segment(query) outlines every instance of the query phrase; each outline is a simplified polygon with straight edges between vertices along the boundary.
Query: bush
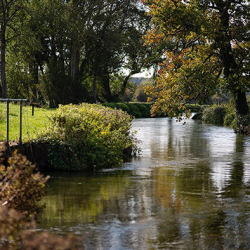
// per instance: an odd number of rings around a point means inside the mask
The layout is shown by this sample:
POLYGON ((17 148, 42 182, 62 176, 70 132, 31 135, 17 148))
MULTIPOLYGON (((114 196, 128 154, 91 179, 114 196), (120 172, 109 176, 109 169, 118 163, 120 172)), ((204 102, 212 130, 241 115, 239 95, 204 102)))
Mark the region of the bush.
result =
POLYGON ((224 118, 226 114, 226 107, 224 106, 212 105, 214 106, 207 107, 203 109, 202 114, 202 120, 207 123, 218 125, 223 125, 224 123, 224 118))
POLYGON ((45 183, 46 183, 49 177, 44 177, 39 173, 34 173, 35 166, 30 163, 25 156, 20 154, 14 153, 8 160, 6 164, 0 167, 0 200, 6 207, 16 209, 23 213, 26 217, 35 214, 43 207, 37 202, 41 200, 44 194, 45 183))
POLYGON ((45 133, 40 135, 39 140, 51 144, 49 158, 52 168, 68 170, 82 170, 116 166, 122 162, 123 154, 123 150, 133 145, 133 138, 129 131, 132 119, 128 114, 120 110, 113 109, 99 105, 89 104, 83 104, 79 105, 70 105, 60 106, 55 114, 51 118, 53 126, 45 133))
POLYGON ((229 127, 234 128, 236 127, 237 119, 235 110, 235 106, 232 100, 226 107, 226 114, 224 120, 224 126, 228 126, 229 127))
POLYGON ((5 250, 42 250, 46 249, 51 250, 55 249, 60 250, 82 250, 83 248, 79 239, 73 236, 68 236, 64 238, 45 232, 40 233, 29 229, 35 229, 36 225, 33 214, 34 216, 41 207, 38 203, 44 194, 44 187, 49 177, 44 177, 38 173, 34 173, 34 166, 23 156, 15 152, 10 158, 6 157, 6 148, 0 148, 0 249, 5 250))
POLYGON ((115 109, 120 109, 126 112, 132 116, 136 118, 146 118, 151 117, 151 111, 150 113, 151 108, 151 104, 147 103, 106 103, 101 105, 115 109))

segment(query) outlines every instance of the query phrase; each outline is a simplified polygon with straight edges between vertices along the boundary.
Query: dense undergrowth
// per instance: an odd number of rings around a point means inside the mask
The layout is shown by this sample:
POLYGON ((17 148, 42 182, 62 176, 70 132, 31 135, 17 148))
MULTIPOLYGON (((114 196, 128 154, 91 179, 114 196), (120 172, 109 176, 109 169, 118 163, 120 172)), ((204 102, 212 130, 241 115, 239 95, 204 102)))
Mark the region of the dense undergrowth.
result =
POLYGON ((117 166, 122 163, 124 150, 133 148, 134 144, 134 140, 133 133, 129 132, 131 125, 132 117, 123 111, 101 106, 102 105, 87 104, 73 105, 68 105, 60 106, 56 112, 51 117, 51 125, 45 132, 40 134, 36 141, 38 143, 44 143, 49 144, 49 155, 48 155, 50 164, 53 169, 68 170, 83 170, 117 166))
MULTIPOLYGON (((223 104, 218 104, 220 105, 215 104, 211 106, 204 107, 202 110, 202 120, 206 123, 226 126, 231 128, 236 129, 238 125, 237 122, 237 118, 233 103, 231 100, 230 102, 223 104)), ((248 102, 249 107, 250 106, 250 102, 248 102)), ((250 118, 248 122, 250 125, 250 118)))

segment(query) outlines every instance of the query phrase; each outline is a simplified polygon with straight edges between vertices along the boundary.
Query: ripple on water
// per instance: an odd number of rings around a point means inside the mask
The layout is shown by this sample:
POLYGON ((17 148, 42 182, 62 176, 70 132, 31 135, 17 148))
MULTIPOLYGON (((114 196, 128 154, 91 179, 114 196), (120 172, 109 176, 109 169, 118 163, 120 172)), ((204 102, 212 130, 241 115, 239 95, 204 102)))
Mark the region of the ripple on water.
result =
POLYGON ((178 123, 173 119, 163 118, 153 119, 136 119, 133 123, 133 129, 138 130, 137 137, 141 140, 142 156, 133 158, 131 162, 124 163, 122 167, 103 170, 92 174, 64 174, 58 173, 51 179, 45 199, 47 206, 40 219, 40 228, 55 231, 60 234, 67 232, 72 232, 83 237, 85 249, 173 249, 238 249, 242 250, 250 249, 250 142, 249 137, 237 135, 229 128, 204 125, 199 122, 187 120, 185 125, 178 123))

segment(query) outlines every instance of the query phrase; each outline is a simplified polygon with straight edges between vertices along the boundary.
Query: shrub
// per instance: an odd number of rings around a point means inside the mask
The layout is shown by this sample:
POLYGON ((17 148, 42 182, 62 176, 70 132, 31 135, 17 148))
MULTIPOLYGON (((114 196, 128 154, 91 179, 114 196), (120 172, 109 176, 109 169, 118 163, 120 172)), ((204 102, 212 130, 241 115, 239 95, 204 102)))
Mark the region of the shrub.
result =
POLYGON ((98 168, 109 167, 119 165, 122 161, 123 150, 133 145, 133 139, 129 132, 132 119, 128 114, 120 110, 113 109, 99 105, 87 104, 82 104, 80 105, 70 105, 60 106, 55 114, 51 118, 53 125, 47 132, 40 136, 40 140, 45 141, 51 145, 49 156, 49 159, 52 167, 56 169, 73 170, 78 170, 98 168))
POLYGON ((236 127, 237 119, 235 110, 233 101, 231 101, 226 107, 226 114, 224 120, 224 126, 228 126, 229 127, 234 128, 236 127))
POLYGON ((42 198, 44 194, 45 183, 46 183, 49 177, 44 177, 39 173, 34 173, 35 166, 30 163, 25 156, 22 155, 15 152, 8 160, 5 165, 0 166, 0 200, 4 206, 18 210, 27 216, 35 214, 40 210, 42 206, 38 203, 42 198))
POLYGON ((136 118, 147 118, 151 116, 151 111, 150 113, 151 108, 151 104, 147 103, 106 103, 101 105, 115 109, 120 109, 127 112, 127 113, 136 118))
POLYGON ((83 248, 79 239, 73 236, 67 236, 64 238, 45 232, 40 233, 29 229, 34 229, 36 225, 33 214, 34 214, 42 207, 37 203, 42 197, 44 193, 44 186, 48 179, 48 177, 44 178, 40 173, 33 173, 34 167, 25 157, 15 152, 10 158, 6 157, 6 148, 0 148, 0 249, 5 250, 42 250, 46 249, 51 250, 55 249, 60 250, 82 250, 83 248))
POLYGON ((219 125, 223 125, 224 123, 224 118, 226 114, 226 107, 224 106, 212 105, 214 106, 207 107, 203 109, 202 114, 202 120, 207 123, 219 125))

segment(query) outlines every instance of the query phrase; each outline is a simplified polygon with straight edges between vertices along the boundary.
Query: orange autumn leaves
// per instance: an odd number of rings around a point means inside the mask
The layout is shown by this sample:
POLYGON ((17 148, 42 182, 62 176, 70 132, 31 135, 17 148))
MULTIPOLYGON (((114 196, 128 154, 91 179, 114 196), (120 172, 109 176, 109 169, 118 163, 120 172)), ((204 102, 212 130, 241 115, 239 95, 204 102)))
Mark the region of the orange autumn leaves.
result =
POLYGON ((145 40, 145 46, 149 46, 153 47, 163 43, 167 44, 162 58, 162 62, 158 67, 157 77, 154 86, 146 86, 146 92, 149 97, 148 101, 153 101, 152 114, 164 113, 170 116, 175 116, 181 113, 185 112, 185 103, 195 100, 204 101, 212 92, 220 79, 221 65, 215 54, 211 49, 208 37, 203 34, 204 30, 207 26, 206 20, 195 4, 187 4, 183 1, 166 0, 162 1, 156 0, 151 1, 147 1, 149 8, 148 14, 152 17, 153 26, 144 38, 145 40))

